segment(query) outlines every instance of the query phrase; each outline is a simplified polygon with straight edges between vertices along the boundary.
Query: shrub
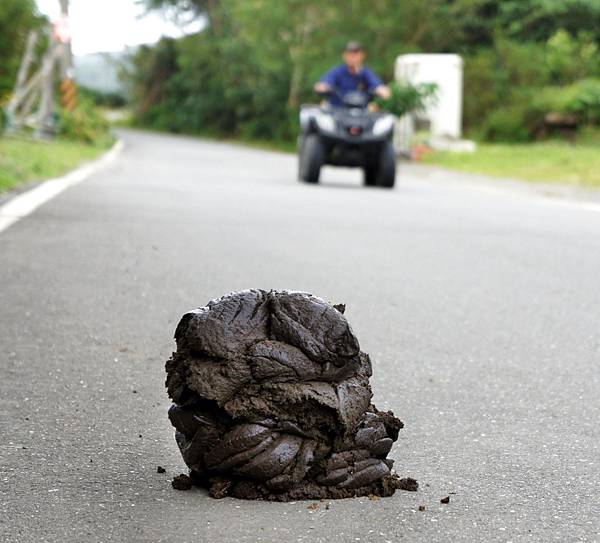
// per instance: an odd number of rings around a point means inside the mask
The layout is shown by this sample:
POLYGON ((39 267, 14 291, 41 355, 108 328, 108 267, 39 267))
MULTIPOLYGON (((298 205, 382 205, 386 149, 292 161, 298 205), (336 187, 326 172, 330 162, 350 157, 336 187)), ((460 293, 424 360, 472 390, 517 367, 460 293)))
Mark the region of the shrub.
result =
POLYGON ((525 142, 533 140, 537 132, 541 127, 543 123, 543 113, 534 107, 530 101, 515 103, 507 107, 498 109, 489 114, 482 126, 482 138, 488 141, 499 142, 525 142))
POLYGON ((395 82, 391 84, 391 96, 389 100, 377 100, 382 109, 400 117, 410 112, 423 110, 428 102, 435 99, 437 91, 437 84, 425 83, 416 85, 402 84, 395 82))
POLYGON ((585 79, 564 87, 547 87, 541 90, 534 100, 536 108, 545 112, 554 112, 568 114, 573 114, 577 116, 581 124, 596 124, 600 123, 600 79, 585 79))
POLYGON ((600 79, 589 79, 580 81, 574 85, 572 90, 573 94, 571 98, 565 105, 567 111, 578 115, 583 122, 596 124, 600 123, 600 79))
POLYGON ((495 37, 494 49, 482 49, 465 57, 464 76, 464 124, 465 130, 472 132, 482 128, 482 121, 493 111, 506 108, 529 97, 528 90, 542 87, 550 82, 549 71, 545 63, 545 52, 543 44, 529 43, 520 43, 501 37, 495 37))
POLYGON ((499 108, 491 112, 487 117, 481 128, 481 137, 488 141, 511 142, 523 142, 532 140, 543 133, 544 119, 548 113, 556 113, 576 116, 580 125, 600 125, 600 79, 586 79, 567 86, 548 86, 540 89, 520 92, 515 90, 511 102, 505 107, 499 108))
POLYGON ((112 138, 109 131, 109 125, 107 121, 94 106, 90 98, 84 96, 80 96, 79 102, 76 108, 72 112, 62 110, 60 116, 60 135, 64 138, 83 142, 91 144, 103 145, 107 145, 112 138))
POLYGON ((498 73, 498 66, 496 54, 491 49, 485 49, 465 58, 464 69, 464 91, 463 122, 465 131, 471 132, 479 126, 488 113, 499 105, 500 101, 498 86, 496 80, 498 73))
POLYGON ((84 95, 90 98, 96 106, 102 106, 112 108, 121 108, 127 105, 127 99, 122 93, 116 92, 107 92, 85 87, 79 85, 79 96, 84 95))
POLYGON ((568 32, 561 29, 554 34, 548 41, 546 47, 546 62, 550 71, 553 82, 558 83, 569 83, 579 79, 600 74, 599 49, 593 35, 581 31, 577 36, 573 36, 568 32))
POLYGON ((550 82, 550 72, 546 62, 546 54, 544 45, 540 44, 527 42, 523 43, 499 37, 495 41, 495 47, 497 56, 496 79, 501 79, 506 86, 503 90, 507 94, 511 94, 513 90, 518 87, 534 88, 546 85, 550 82))

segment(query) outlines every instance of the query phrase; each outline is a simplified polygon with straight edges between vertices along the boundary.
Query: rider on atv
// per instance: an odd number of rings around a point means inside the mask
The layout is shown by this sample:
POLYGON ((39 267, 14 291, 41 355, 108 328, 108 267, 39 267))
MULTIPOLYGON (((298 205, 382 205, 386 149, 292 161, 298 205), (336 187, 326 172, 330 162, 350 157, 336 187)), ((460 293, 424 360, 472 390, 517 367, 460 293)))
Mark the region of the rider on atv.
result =
POLYGON ((396 169, 395 152, 392 142, 395 120, 392 114, 369 107, 369 103, 375 95, 387 100, 390 96, 390 91, 373 72, 363 66, 365 52, 362 46, 355 42, 349 42, 344 52, 344 64, 328 72, 315 86, 316 91, 327 96, 330 104, 322 105, 306 104, 301 107, 300 114, 299 159, 299 178, 306 183, 319 183, 322 165, 363 168, 365 185, 392 188, 395 182, 396 169))
POLYGON ((389 99, 391 94, 390 89, 368 68, 363 65, 366 57, 365 48, 358 42, 352 41, 347 44, 343 53, 344 63, 330 70, 316 83, 314 88, 317 93, 324 94, 329 94, 329 100, 332 106, 341 106, 344 96, 349 93, 357 91, 376 95, 384 99, 389 99))

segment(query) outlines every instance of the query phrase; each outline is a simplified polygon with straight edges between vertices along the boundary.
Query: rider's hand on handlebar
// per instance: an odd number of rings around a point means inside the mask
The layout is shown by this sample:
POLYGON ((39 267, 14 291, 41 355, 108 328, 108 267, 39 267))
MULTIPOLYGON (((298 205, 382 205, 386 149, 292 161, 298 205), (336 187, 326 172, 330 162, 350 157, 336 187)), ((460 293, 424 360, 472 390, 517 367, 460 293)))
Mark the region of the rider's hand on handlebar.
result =
POLYGON ((389 87, 385 85, 379 85, 375 90, 376 95, 381 98, 385 100, 389 100, 391 97, 391 91, 389 87))
POLYGON ((314 87, 315 92, 319 93, 317 94, 327 95, 331 94, 333 90, 331 86, 329 84, 322 82, 317 82, 314 87))

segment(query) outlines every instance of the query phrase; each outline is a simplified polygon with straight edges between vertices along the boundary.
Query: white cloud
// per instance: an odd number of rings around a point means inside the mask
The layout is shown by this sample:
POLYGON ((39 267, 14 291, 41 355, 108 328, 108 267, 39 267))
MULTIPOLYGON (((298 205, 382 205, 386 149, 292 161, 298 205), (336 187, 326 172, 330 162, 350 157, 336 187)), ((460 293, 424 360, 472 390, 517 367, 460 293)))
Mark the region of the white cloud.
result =
MULTIPOLYGON (((70 20, 73 50, 76 55, 81 55, 96 52, 120 51, 129 46, 156 42, 163 35, 175 37, 200 30, 203 25, 203 21, 196 21, 182 28, 167 20, 157 12, 146 13, 145 8, 135 0, 70 0, 70 20)), ((60 15, 59 0, 37 0, 39 10, 54 20, 60 15)))

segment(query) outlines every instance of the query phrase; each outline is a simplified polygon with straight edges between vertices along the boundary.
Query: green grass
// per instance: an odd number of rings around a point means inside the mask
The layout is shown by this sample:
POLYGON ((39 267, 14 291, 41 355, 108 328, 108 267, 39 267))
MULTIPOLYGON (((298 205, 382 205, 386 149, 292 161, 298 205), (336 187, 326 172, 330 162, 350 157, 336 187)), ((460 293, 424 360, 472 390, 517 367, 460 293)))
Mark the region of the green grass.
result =
POLYGON ((62 175, 78 166, 84 162, 96 158, 107 148, 74 142, 58 140, 48 142, 0 137, 0 193, 4 192, 25 183, 37 181, 62 175))
POLYGON ((423 162, 440 167, 472 173, 501 177, 507 177, 536 182, 553 182, 589 188, 600 188, 600 144, 591 141, 574 145, 564 142, 553 142, 525 144, 480 144, 476 153, 460 153, 436 152, 424 157, 423 162))

